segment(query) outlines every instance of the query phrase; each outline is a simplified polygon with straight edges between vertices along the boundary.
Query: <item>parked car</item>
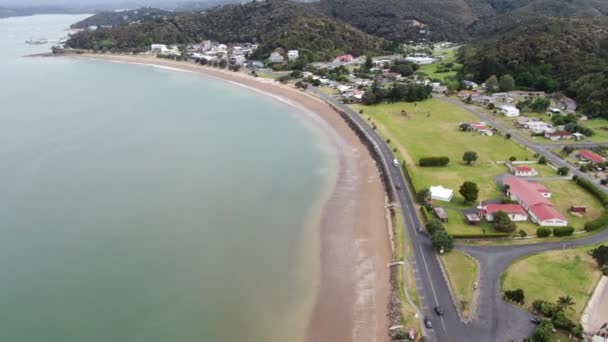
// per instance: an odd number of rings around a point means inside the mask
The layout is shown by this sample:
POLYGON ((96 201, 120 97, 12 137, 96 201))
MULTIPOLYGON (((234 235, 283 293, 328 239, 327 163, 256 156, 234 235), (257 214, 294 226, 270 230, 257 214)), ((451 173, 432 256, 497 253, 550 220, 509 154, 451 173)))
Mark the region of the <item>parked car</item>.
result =
POLYGON ((424 321, 424 323, 427 329, 432 329, 432 324, 431 319, 427 316, 425 316, 424 321))
POLYGON ((436 306, 434 309, 437 315, 439 316, 443 316, 444 312, 442 308, 440 306, 436 306))
POLYGON ((530 321, 532 323, 536 325, 540 325, 542 323, 542 319, 541 319, 537 317, 533 317, 530 321))

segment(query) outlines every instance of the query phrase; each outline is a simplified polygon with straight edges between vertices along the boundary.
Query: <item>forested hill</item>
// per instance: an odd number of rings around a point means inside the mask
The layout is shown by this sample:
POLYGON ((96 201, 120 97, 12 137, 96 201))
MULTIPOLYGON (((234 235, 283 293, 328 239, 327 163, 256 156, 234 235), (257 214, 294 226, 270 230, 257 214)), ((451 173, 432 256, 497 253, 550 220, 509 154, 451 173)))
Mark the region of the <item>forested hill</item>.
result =
POLYGON ((159 21, 147 22, 108 29, 81 32, 72 36, 68 42, 69 47, 102 50, 148 50, 151 43, 179 44, 194 43, 209 39, 227 43, 234 42, 256 42, 261 44, 255 54, 265 57, 277 47, 302 50, 310 59, 317 60, 332 58, 338 53, 352 53, 358 56, 369 50, 379 50, 385 42, 383 39, 366 34, 345 23, 335 20, 320 12, 315 5, 309 4, 289 2, 285 0, 274 0, 262 2, 252 2, 242 5, 229 5, 199 14, 179 16, 159 21))
POLYGON ((132 22, 139 21, 147 21, 162 20, 163 18, 172 17, 177 15, 180 13, 154 8, 142 8, 135 10, 129 10, 117 12, 102 12, 94 15, 72 25, 71 28, 86 28, 92 26, 117 26, 126 25, 132 22))
POLYGON ((584 112, 589 115, 608 117, 608 18, 604 17, 582 19, 572 18, 534 18, 501 28, 490 36, 470 44, 461 49, 460 59, 464 66, 462 71, 463 77, 483 81, 492 75, 500 76, 508 73, 514 77, 518 86, 548 91, 561 90, 576 98, 582 104, 584 112))
POLYGON ((419 38, 421 28, 415 21, 426 25, 423 29, 431 31, 428 39, 435 41, 467 41, 488 34, 488 30, 494 30, 507 24, 521 20, 540 17, 595 17, 608 15, 608 1, 604 0, 320 0, 319 5, 325 13, 345 21, 367 33, 393 40, 404 41, 419 38))

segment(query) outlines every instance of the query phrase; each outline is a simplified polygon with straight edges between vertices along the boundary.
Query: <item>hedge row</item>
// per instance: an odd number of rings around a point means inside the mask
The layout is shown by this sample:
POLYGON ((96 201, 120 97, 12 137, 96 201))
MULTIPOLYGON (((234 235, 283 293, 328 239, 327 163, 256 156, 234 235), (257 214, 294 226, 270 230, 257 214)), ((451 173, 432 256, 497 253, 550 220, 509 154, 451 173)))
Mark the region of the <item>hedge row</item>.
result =
POLYGON ((608 207, 608 195, 601 190, 596 185, 589 181, 580 177, 577 177, 575 181, 576 183, 587 191, 599 200, 601 204, 605 207, 608 207))
POLYGON ((536 233, 537 237, 542 238, 549 237, 551 234, 551 229, 549 228, 543 227, 539 227, 541 228, 538 228, 536 233))
POLYGON ((604 212, 601 216, 594 220, 586 222, 584 226, 584 229, 588 232, 592 231, 608 226, 608 212, 604 212))
POLYGON ((564 226, 566 227, 555 227, 553 230, 553 235, 556 237, 560 237, 569 236, 573 234, 574 232, 574 228, 569 226, 564 226))
POLYGON ((448 157, 426 157, 424 158, 420 158, 419 161, 419 166, 424 167, 444 166, 448 164, 450 160, 448 157))

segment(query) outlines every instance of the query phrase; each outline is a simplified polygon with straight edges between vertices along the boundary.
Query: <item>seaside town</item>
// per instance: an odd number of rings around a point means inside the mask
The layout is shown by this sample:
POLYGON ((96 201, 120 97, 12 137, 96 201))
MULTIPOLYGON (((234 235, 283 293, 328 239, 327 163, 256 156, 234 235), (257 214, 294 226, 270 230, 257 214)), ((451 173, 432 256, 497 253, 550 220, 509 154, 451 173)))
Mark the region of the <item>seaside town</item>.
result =
MULTIPOLYGON (((180 68, 220 78, 273 92, 294 102, 312 100, 323 105, 355 134, 362 150, 366 148, 385 199, 380 209, 388 227, 372 227, 388 235, 390 260, 369 263, 386 271, 390 286, 386 307, 386 334, 391 341, 492 341, 507 340, 540 342, 573 341, 608 342, 608 201, 608 119, 598 86, 602 79, 583 74, 582 68, 572 68, 576 82, 559 78, 549 62, 532 67, 502 60, 486 50, 467 49, 468 42, 447 41, 451 35, 443 33, 442 40, 434 40, 429 26, 411 18, 403 26, 417 38, 379 43, 364 48, 336 46, 318 51, 298 46, 281 34, 272 37, 278 44, 269 44, 238 34, 231 36, 243 41, 217 41, 196 35, 178 41, 189 43, 173 44, 148 36, 131 46, 118 39, 130 27, 170 23, 179 14, 149 10, 111 15, 116 25, 90 24, 70 30, 78 39, 62 39, 52 49, 52 55, 74 54, 87 57, 180 68), (116 28, 118 35, 104 35, 116 28)), ((344 27, 316 22, 317 26, 340 31, 344 27)), ((29 39, 28 45, 45 45, 47 39, 29 39)))
MULTIPOLYGON (((342 54, 327 62, 300 63, 300 51, 278 48, 264 59, 249 58, 258 46, 252 43, 232 44, 204 41, 200 44, 180 47, 153 43, 146 54, 241 72, 310 90, 343 109, 355 112, 383 137, 397 157, 398 164, 409 182, 434 246, 438 247, 448 280, 452 282, 454 302, 461 317, 470 320, 477 305, 475 291, 479 280, 474 271, 466 276, 458 275, 462 264, 455 268, 453 259, 476 268, 470 257, 452 250, 456 240, 487 240, 511 238, 513 242, 540 239, 561 239, 590 232, 608 223, 606 187, 608 180, 607 145, 597 138, 608 137, 608 122, 589 118, 579 112, 575 100, 559 92, 550 93, 516 88, 511 77, 492 77, 482 84, 467 80, 456 82, 453 76, 460 67, 453 55, 458 46, 451 43, 404 44, 402 54, 378 56, 342 54), (411 132, 402 136, 401 131, 411 132)), ((578 297, 575 312, 559 318, 571 335, 594 337, 593 341, 603 341, 598 320, 588 319, 598 306, 582 306, 588 298, 578 297), (569 319, 577 319, 583 316, 582 326, 569 319)), ((526 276, 515 271, 520 266, 517 262, 507 270, 503 285, 506 299, 518 303, 524 290, 511 288, 525 284, 526 276)), ((403 318, 403 311, 391 318, 392 336, 416 339, 417 330, 412 320, 403 318)), ((525 295, 534 298, 532 312, 549 317, 554 314, 543 311, 546 306, 554 305, 539 289, 525 295)), ((594 279, 587 283, 574 283, 567 287, 594 286, 594 279)), ((428 317, 423 320, 427 330, 433 328, 428 317)), ((443 308, 435 307, 437 314, 442 316, 443 308)), ((518 263, 526 264, 534 261, 523 260, 518 263)))

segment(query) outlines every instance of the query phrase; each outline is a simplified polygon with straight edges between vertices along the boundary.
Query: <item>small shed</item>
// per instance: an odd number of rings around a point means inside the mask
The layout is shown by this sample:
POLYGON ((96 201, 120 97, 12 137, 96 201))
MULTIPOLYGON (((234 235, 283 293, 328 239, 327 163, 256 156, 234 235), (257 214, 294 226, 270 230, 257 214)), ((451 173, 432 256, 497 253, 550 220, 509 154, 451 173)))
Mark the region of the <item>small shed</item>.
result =
POLYGON ((433 210, 437 218, 443 223, 447 223, 448 221, 448 216, 445 210, 441 207, 434 207, 433 210))
POLYGON ((570 212, 575 213, 583 214, 586 213, 587 207, 585 206, 571 206, 570 208, 570 212))
POLYGON ((480 225, 481 221, 481 218, 476 214, 466 214, 465 217, 466 220, 469 225, 480 225))

